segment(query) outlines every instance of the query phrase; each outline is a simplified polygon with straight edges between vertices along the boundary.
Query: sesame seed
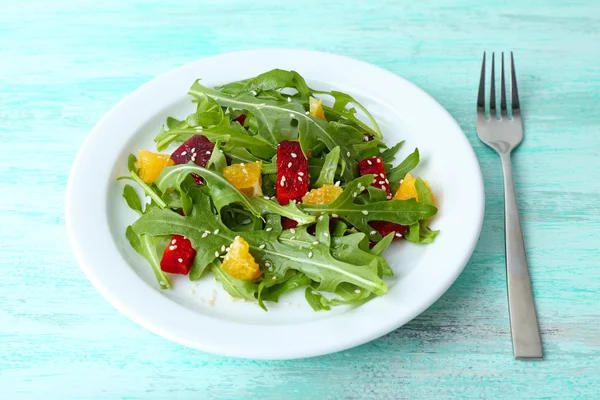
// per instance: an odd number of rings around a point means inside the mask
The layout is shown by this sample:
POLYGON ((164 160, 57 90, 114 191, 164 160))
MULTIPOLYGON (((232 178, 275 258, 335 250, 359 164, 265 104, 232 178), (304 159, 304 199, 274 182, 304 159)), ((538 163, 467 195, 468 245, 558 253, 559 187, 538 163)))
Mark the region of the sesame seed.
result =
POLYGON ((222 153, 223 153, 223 150, 221 149, 218 150, 222 153))
POLYGON ((267 232, 268 232, 272 231, 272 227, 269 227, 264 230, 267 232))
POLYGON ((230 251, 230 247, 226 247, 226 251, 229 252, 230 251))
POLYGON ((291 155, 292 158, 296 158, 297 156, 297 154, 292 152, 291 155))
POLYGON ((211 151, 206 151, 207 156, 208 155, 211 155, 211 151))
POLYGON ((283 187, 285 183, 285 180, 283 178, 285 177, 282 177, 282 179, 280 183, 281 184, 279 185, 283 187))
POLYGON ((388 196, 387 194, 387 199, 391 199, 392 197, 390 193, 388 196))
POLYGON ((402 238, 402 234, 398 232, 394 234, 396 235, 395 236, 400 238, 401 236, 402 238))
POLYGON ((310 113, 311 112, 307 111, 306 110, 305 115, 310 115, 310 113))
POLYGON ((351 156, 351 155, 350 151, 349 151, 345 154, 349 157, 351 156))
POLYGON ((313 254, 314 253, 310 252, 308 254, 308 258, 312 258, 313 254))
POLYGON ((288 166, 289 169, 292 165, 292 162, 288 162, 287 166, 288 166))
POLYGON ((273 196, 269 199, 273 200, 276 199, 276 196, 273 196))
POLYGON ((219 229, 217 229, 219 228, 215 229, 213 233, 215 234, 215 235, 219 233, 219 229))
POLYGON ((195 153, 196 151, 195 147, 194 149, 193 147, 191 150, 191 153, 195 153))
POLYGON ((381 158, 377 158, 377 163, 381 163, 381 158))
POLYGON ((338 216, 338 215, 334 213, 333 215, 332 213, 332 217, 334 218, 337 218, 338 216))
POLYGON ((382 173, 380 173, 380 177, 383 178, 385 178, 385 175, 382 173))
POLYGON ((379 183, 380 185, 384 185, 386 182, 382 180, 383 181, 379 181, 379 183))
POLYGON ((215 251, 215 257, 219 257, 219 252, 217 251, 215 251))
POLYGON ((302 172, 298 172, 299 177, 300 176, 304 176, 304 173, 302 172))
POLYGON ((205 232, 204 234, 203 232, 202 238, 206 238, 208 235, 209 234, 205 232))
POLYGON ((387 184, 389 184, 389 181, 386 177, 385 182, 387 184))
POLYGON ((178 258, 178 262, 181 263, 183 263, 183 259, 182 258, 178 258))
POLYGON ((319 222, 320 221, 323 220, 323 215, 322 215, 318 217, 319 222))
POLYGON ((222 245, 221 250, 221 252, 224 252, 226 248, 226 246, 224 245, 222 245))
POLYGON ((176 243, 176 239, 173 239, 171 242, 171 244, 175 244, 176 243))
POLYGON ((272 280, 276 280, 277 279, 275 275, 274 277, 273 275, 272 280))
POLYGON ((372 165, 372 164, 371 160, 367 160, 368 165, 372 165))
POLYGON ((361 212, 365 215, 368 215, 370 213, 366 210, 364 210, 361 212))
POLYGON ((170 245, 169 250, 174 250, 178 247, 175 245, 171 246, 170 245))
POLYGON ((259 250, 260 248, 261 250, 265 248, 266 245, 264 244, 262 244, 259 246, 259 250))
POLYGON ((297 201, 294 199, 291 200, 292 204, 297 204, 297 201))
POLYGON ((341 183, 340 181, 336 181, 335 183, 336 184, 334 185, 339 187, 341 183))
POLYGON ((187 153, 187 151, 185 151, 181 153, 181 156, 185 156, 187 153))
POLYGON ((164 285, 167 283, 164 281, 160 281, 160 283, 159 281, 160 285, 164 285))
POLYGON ((403 180, 399 180, 401 181, 398 183, 402 184, 403 182, 403 180))
POLYGON ((253 91, 252 89, 251 94, 255 96, 257 95, 257 92, 254 90, 253 91))
POLYGON ((322 234, 326 237, 329 237, 329 233, 326 232, 322 234))
POLYGON ((262 197, 266 200, 270 200, 270 198, 271 197, 267 196, 262 197))
POLYGON ((353 193, 353 197, 355 197, 359 194, 356 192, 355 192, 353 193))
POLYGON ((289 102, 291 102, 291 97, 288 97, 287 100, 289 102))
POLYGON ((221 259, 225 259, 226 257, 226 255, 221 255, 220 257, 221 259))
POLYGON ((196 127, 195 126, 195 130, 199 132, 202 132, 203 128, 200 126, 196 127))
POLYGON ((240 239, 240 238, 239 234, 238 236, 235 236, 234 240, 240 239))
POLYGON ((368 141, 369 137, 365 135, 364 137, 364 141, 368 141))
POLYGON ((290 231, 290 233, 295 234, 295 230, 296 229, 292 228, 288 231, 290 231))
POLYGON ((377 232, 374 230, 370 232, 370 235, 375 235, 377 232))
POLYGON ((271 265, 271 263, 269 262, 265 262, 265 266, 270 267, 271 265))
POLYGON ((244 167, 245 165, 246 164, 242 162, 241 164, 240 162, 240 166, 244 167))
POLYGON ((242 170, 244 174, 248 174, 248 170, 245 168, 242 169, 242 170))
POLYGON ((213 233, 211 231, 207 230, 205 230, 205 233, 209 234, 213 233))
POLYGON ((355 293, 361 293, 361 292, 358 288, 357 290, 356 288, 355 293))
POLYGON ((295 118, 295 114, 291 113, 290 112, 290 117, 293 118, 295 118))
POLYGON ((298 176, 298 179, 301 183, 302 181, 303 180, 301 176, 298 176))
POLYGON ((319 241, 313 241, 312 244, 314 245, 318 245, 319 243, 319 241))

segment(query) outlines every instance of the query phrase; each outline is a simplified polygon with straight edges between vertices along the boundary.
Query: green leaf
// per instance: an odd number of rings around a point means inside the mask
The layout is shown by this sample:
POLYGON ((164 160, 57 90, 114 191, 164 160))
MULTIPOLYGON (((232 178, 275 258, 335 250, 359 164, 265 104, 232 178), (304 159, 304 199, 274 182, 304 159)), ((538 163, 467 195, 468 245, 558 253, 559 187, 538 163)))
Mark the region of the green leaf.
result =
POLYGON ((305 213, 298 207, 298 205, 291 202, 285 206, 280 205, 278 202, 260 197, 256 197, 249 200, 255 209, 259 211, 260 215, 264 215, 269 213, 276 214, 292 219, 300 225, 310 224, 316 221, 316 217, 305 213))
POLYGON ((139 176, 139 169, 137 166, 137 160, 134 154, 130 154, 128 158, 128 169, 130 173, 131 179, 135 181, 139 185, 143 188, 146 195, 150 196, 159 207, 163 208, 167 207, 166 202, 162 199, 162 195, 155 190, 149 185, 144 182, 139 176))
POLYGON ((383 159, 384 163, 390 163, 394 161, 396 153, 400 150, 403 145, 405 141, 401 141, 392 147, 385 150, 380 154, 383 159))
POLYGON ((335 175, 339 161, 340 157, 340 148, 341 147, 337 146, 327 154, 322 168, 318 179, 315 183, 315 186, 320 187, 326 184, 330 184, 330 185, 334 183, 335 175))
POLYGON ((251 281, 236 279, 223 270, 220 261, 216 261, 211 264, 211 271, 214 273, 215 279, 221 283, 225 291, 235 298, 256 301, 255 293, 257 293, 258 285, 251 281))
POLYGON ((137 235, 134 231, 131 226, 128 226, 126 230, 126 237, 134 250, 147 260, 153 270, 161 289, 167 289, 171 288, 171 284, 169 278, 166 273, 163 272, 160 267, 160 259, 157 253, 157 248, 159 243, 163 238, 159 236, 137 235))
POLYGON ((312 281, 305 275, 301 273, 292 273, 284 282, 280 283, 267 287, 261 291, 259 291, 259 299, 263 301, 269 301, 278 302, 279 298, 284 294, 292 291, 300 287, 310 285, 312 281))
POLYGON ((209 159, 206 165, 206 169, 212 170, 221 174, 223 170, 227 165, 227 161, 225 156, 220 150, 220 142, 216 142, 210 158, 209 159))
POLYGON ((237 234, 249 243, 251 253, 259 265, 270 265, 273 270, 271 275, 282 277, 291 269, 302 272, 319 285, 319 290, 332 291, 342 282, 351 283, 380 295, 387 293, 387 286, 378 275, 376 265, 355 265, 343 262, 333 257, 330 252, 330 237, 328 229, 328 218, 324 218, 317 223, 316 236, 308 234, 305 227, 297 227, 294 234, 289 230, 282 233, 279 215, 268 214, 265 230, 245 232, 234 232, 222 223, 218 215, 214 214, 210 206, 210 201, 200 188, 192 188, 190 195, 194 200, 194 207, 190 216, 183 216, 171 211, 159 209, 153 209, 146 213, 132 225, 136 233, 157 236, 176 234, 181 235, 189 239, 196 250, 200 265, 206 265, 219 257, 222 246, 229 246, 237 234))
POLYGON ((137 166, 137 159, 134 154, 130 154, 128 157, 128 170, 130 173, 134 173, 138 175, 139 175, 139 169, 137 166))
POLYGON ((337 91, 332 91, 330 92, 311 89, 313 93, 329 95, 333 97, 335 101, 333 107, 323 106, 324 112, 348 119, 361 128, 378 138, 382 138, 382 133, 375 119, 366 108, 351 96, 345 93, 337 91), (356 117, 356 110, 353 108, 348 109, 347 104, 352 103, 359 107, 371 121, 373 128, 370 127, 356 117))
POLYGON ((358 265, 369 265, 375 261, 380 276, 392 276, 393 272, 386 260, 382 257, 369 251, 369 241, 364 233, 356 233, 340 237, 334 237, 332 240, 332 252, 333 256, 342 261, 358 265))
POLYGON ((409 155, 397 166, 387 171, 387 177, 390 182, 398 182, 404 178, 406 174, 412 170, 418 165, 419 161, 419 152, 416 148, 415 151, 409 155))
POLYGON ((421 177, 417 177, 415 181, 415 188, 417 193, 418 201, 427 204, 431 205, 433 204, 432 195, 429 189, 424 182, 421 177))
POLYGON ((122 196, 124 197, 129 207, 133 210, 143 215, 143 212, 141 202, 138 195, 133 187, 127 184, 124 188, 122 196))
POLYGON ((179 188, 184 179, 191 173, 195 173, 203 177, 211 192, 211 196, 215 205, 218 210, 227 205, 234 203, 239 203, 243 205, 255 215, 260 216, 260 211, 254 207, 247 197, 236 188, 219 173, 211 171, 191 163, 186 164, 174 165, 163 169, 160 175, 155 182, 160 190, 165 191, 169 188, 179 188))
POLYGON ((335 294, 339 297, 328 300, 327 304, 332 306, 345 305, 351 304, 356 306, 362 304, 368 300, 372 295, 370 292, 360 289, 353 285, 349 284, 342 284, 336 289, 335 294))
POLYGON ((385 221, 397 223, 403 225, 409 225, 420 220, 429 218, 435 214, 438 210, 433 206, 422 203, 418 203, 415 199, 403 200, 394 200, 375 202, 367 204, 358 204, 354 202, 355 197, 371 184, 373 180, 373 175, 365 175, 350 182, 346 187, 343 193, 332 203, 325 205, 312 205, 304 204, 301 206, 304 211, 310 214, 319 214, 323 213, 336 214, 354 226, 359 230, 369 235, 369 239, 375 241, 381 240, 381 235, 368 225, 368 221, 385 221))
POLYGON ((309 287, 305 291, 305 297, 307 301, 314 311, 330 310, 328 303, 329 301, 319 293, 309 287))

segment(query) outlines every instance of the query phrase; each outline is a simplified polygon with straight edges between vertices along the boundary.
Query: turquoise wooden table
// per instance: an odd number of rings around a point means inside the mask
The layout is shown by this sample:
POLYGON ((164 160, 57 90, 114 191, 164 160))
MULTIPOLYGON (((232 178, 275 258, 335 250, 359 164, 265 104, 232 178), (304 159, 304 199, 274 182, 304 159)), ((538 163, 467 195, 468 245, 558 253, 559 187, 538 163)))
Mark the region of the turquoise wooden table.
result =
POLYGON ((1 3, 0 8, 0 316, 0 399, 61 398, 344 399, 450 398, 458 396, 488 398, 600 398, 600 210, 598 174, 600 163, 600 3, 594 0, 565 2, 557 0, 511 1, 367 1, 216 1, 40 1, 1 3), (351 350, 312 359, 273 362, 232 359, 199 352, 159 338, 125 318, 95 291, 75 262, 65 234, 63 199, 69 168, 82 141, 100 117, 132 89, 172 68, 206 56, 235 50, 267 47, 304 48, 339 53, 374 63, 416 83, 437 99, 459 121, 475 150, 483 171, 487 199, 484 227, 474 255, 458 280, 435 305, 404 327, 380 339, 351 350), (498 157, 478 141, 474 129, 475 97, 482 50, 515 50, 526 133, 525 140, 514 156, 515 177, 545 353, 544 361, 515 361, 512 356, 505 283, 501 170, 498 157))

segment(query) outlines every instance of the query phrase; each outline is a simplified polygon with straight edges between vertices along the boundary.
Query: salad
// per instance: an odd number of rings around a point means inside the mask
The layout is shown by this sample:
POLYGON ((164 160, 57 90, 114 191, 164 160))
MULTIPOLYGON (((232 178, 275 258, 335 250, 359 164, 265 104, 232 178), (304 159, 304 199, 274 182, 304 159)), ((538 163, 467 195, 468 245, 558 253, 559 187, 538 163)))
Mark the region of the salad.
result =
POLYGON ((170 274, 185 274, 193 281, 211 273, 232 297, 254 301, 267 311, 267 302, 276 302, 286 292, 304 290, 306 300, 314 310, 328 310, 333 306, 346 304, 359 305, 372 297, 386 294, 389 289, 383 277, 394 275, 383 254, 392 242, 403 239, 417 243, 431 243, 438 232, 428 228, 428 221, 436 214, 435 199, 427 182, 410 174, 419 162, 418 148, 394 167, 394 158, 404 142, 389 147, 383 142, 381 130, 368 110, 348 94, 337 91, 326 92, 310 88, 298 72, 275 69, 252 78, 213 88, 204 87, 198 79, 188 91, 197 109, 184 120, 169 117, 155 139, 156 151, 141 150, 128 158, 128 176, 122 177, 141 187, 150 201, 143 203, 132 185, 126 184, 122 193, 126 203, 140 216, 125 232, 132 247, 149 262, 162 289, 171 289, 170 274), (367 123, 357 117, 357 107, 366 117, 367 123), (332 105, 324 105, 323 97, 333 99, 332 105))

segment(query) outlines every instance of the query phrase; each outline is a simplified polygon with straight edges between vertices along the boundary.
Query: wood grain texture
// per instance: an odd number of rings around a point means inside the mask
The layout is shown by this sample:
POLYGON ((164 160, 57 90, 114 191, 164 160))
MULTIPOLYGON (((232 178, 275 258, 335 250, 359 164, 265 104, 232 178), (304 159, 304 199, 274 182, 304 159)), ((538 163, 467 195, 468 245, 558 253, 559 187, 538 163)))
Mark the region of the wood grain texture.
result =
POLYGON ((597 179, 600 163, 600 3, 593 0, 474 1, 315 1, 290 2, 274 1, 130 1, 114 0, 92 1, 42 1, 0 2, 0 355, 0 399, 35 398, 375 399, 476 397, 481 398, 600 398, 600 234, 600 185, 597 179), (380 339, 354 349, 327 356, 297 361, 264 362, 224 358, 185 348, 151 334, 113 309, 94 289, 77 266, 66 239, 63 216, 63 196, 70 165, 82 141, 99 118, 127 93, 159 74, 198 58, 235 50, 267 47, 308 48, 343 54, 377 64, 416 83, 437 99, 460 123, 477 153, 484 175, 487 200, 483 232, 471 261, 452 288, 432 307, 406 326, 380 339), (482 50, 515 50, 526 133, 525 140, 514 156, 514 170, 546 358, 536 362, 514 361, 511 350, 505 283, 501 170, 497 156, 479 142, 474 131, 474 105, 482 50))

